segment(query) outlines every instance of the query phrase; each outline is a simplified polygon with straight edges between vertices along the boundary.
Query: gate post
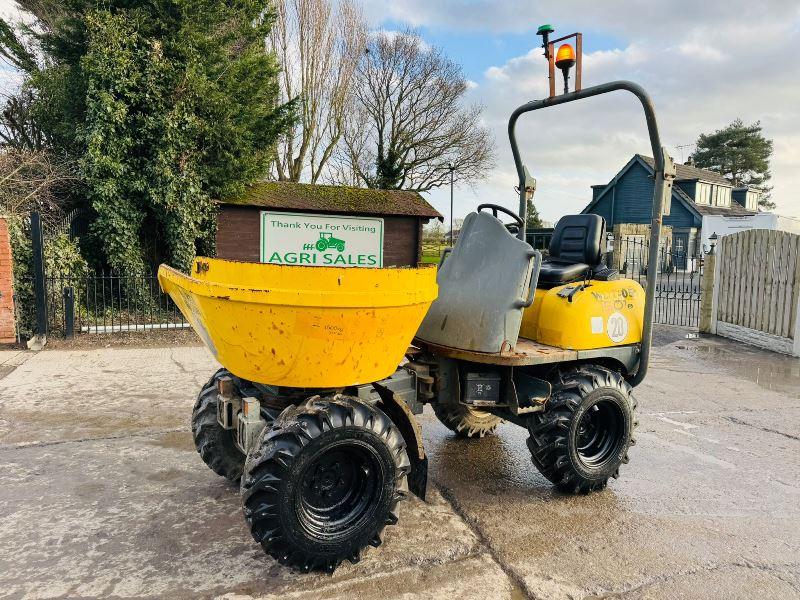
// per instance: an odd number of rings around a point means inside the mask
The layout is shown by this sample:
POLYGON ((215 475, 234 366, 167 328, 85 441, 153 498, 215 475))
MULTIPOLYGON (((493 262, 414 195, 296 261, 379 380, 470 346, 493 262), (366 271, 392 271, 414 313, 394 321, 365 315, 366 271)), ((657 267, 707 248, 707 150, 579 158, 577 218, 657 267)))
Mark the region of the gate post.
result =
POLYGON ((714 302, 713 302, 716 274, 716 256, 713 245, 711 251, 705 255, 703 270, 703 274, 701 278, 700 302, 699 331, 702 333, 715 333, 714 320, 714 302))
POLYGON ((71 285, 63 288, 63 294, 65 321, 64 319, 65 327, 65 337, 71 340, 74 336, 74 289, 71 285))
POLYGON ((43 245, 43 236, 40 213, 32 210, 30 218, 33 264, 34 287, 36 314, 36 322, 35 335, 28 343, 28 348, 37 351, 42 349, 46 342, 47 328, 47 322, 46 283, 45 279, 43 245))

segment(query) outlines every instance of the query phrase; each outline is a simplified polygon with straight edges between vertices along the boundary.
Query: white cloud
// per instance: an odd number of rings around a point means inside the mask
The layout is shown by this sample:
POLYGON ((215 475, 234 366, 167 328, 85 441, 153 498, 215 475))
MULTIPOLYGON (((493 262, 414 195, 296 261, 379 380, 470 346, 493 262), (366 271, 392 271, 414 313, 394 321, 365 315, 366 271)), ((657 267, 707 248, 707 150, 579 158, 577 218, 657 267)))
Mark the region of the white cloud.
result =
MULTIPOLYGON (((369 36, 377 36, 381 35, 385 36, 388 40, 393 40, 399 36, 405 35, 406 32, 402 31, 382 29, 383 28, 380 28, 369 31, 369 36)), ((420 47, 423 52, 427 52, 431 51, 432 47, 423 39, 421 41, 420 47)))
MULTIPOLYGON (((713 132, 739 117, 748 122, 761 121, 765 135, 775 141, 772 169, 773 197, 781 213, 800 217, 800 67, 795 60, 800 54, 800 9, 796 2, 676 2, 663 10, 643 2, 632 2, 570 3, 558 18, 610 34, 627 36, 625 47, 589 53, 584 56, 584 87, 615 79, 631 79, 648 89, 657 108, 662 142, 678 161, 682 151, 674 146, 695 142, 700 132, 713 132)), ((591 197, 589 185, 607 182, 635 152, 651 154, 641 110, 633 96, 617 93, 523 116, 517 130, 525 162, 538 180, 537 205, 544 218, 555 221, 562 214, 580 211, 591 197)), ((508 116, 517 105, 547 95, 546 63, 538 48, 486 70, 480 87, 470 91, 471 98, 486 106, 485 119, 498 141, 498 170, 473 191, 457 190, 456 216, 462 216, 480 202, 498 202, 514 208, 517 201, 512 188, 516 181, 506 131, 508 116)), ((471 27, 470 10, 454 9, 454 2, 424 3, 407 0, 393 3, 393 10, 417 13, 417 22, 445 27, 440 15, 449 12, 452 26, 471 27)), ((514 14, 516 2, 494 5, 494 17, 487 16, 483 26, 514 30, 513 19, 506 22, 500 13, 514 14)), ((449 190, 439 190, 430 195, 439 210, 449 208, 449 190)), ((534 15, 526 17, 529 24, 538 22, 534 15)), ((487 4, 470 1, 469 7, 487 4)))
POLYGON ((391 0, 364 0, 367 14, 377 22, 392 20, 404 22, 414 26, 428 26, 448 29, 484 32, 518 32, 535 30, 541 23, 551 23, 560 31, 567 26, 585 31, 594 30, 628 38, 641 37, 673 39, 704 25, 713 28, 736 22, 742 28, 756 33, 763 24, 796 19, 800 8, 795 0, 769 0, 757 2, 750 0, 673 0, 669 3, 655 3, 650 0, 569 0, 556 3, 525 0, 391 0))

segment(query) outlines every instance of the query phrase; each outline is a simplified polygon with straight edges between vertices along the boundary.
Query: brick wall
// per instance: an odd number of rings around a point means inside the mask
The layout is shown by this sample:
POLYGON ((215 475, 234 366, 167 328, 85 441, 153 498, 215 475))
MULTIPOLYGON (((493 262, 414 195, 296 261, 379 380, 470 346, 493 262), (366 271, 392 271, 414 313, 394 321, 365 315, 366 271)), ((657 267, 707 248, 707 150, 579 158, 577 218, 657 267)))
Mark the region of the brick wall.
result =
POLYGON ((12 259, 8 227, 5 218, 0 217, 0 343, 12 343, 16 341, 15 324, 14 320, 12 259))

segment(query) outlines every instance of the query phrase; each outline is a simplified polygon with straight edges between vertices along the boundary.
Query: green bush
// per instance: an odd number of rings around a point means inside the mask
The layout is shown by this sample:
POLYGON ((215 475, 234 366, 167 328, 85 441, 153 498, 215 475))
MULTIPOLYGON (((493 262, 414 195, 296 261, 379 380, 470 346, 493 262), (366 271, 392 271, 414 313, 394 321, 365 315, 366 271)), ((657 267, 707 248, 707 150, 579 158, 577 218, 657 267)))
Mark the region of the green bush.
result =
POLYGON ((8 218, 9 235, 13 261, 13 284, 18 333, 24 337, 30 337, 33 333, 35 325, 35 304, 33 284, 33 264, 29 225, 26 219, 18 216, 13 216, 8 218))
POLYGON ((32 65, 25 83, 37 99, 30 110, 50 150, 73 159, 82 187, 74 201, 95 214, 90 232, 100 241, 106 265, 123 274, 145 271, 151 258, 145 254, 142 239, 158 236, 161 260, 187 270, 197 250, 213 254, 215 219, 214 200, 241 194, 247 185, 268 177, 278 139, 295 118, 295 102, 281 104, 278 84, 279 64, 264 42, 275 17, 269 2, 250 0, 223 2, 216 0, 70 0, 62 19, 46 19, 36 3, 29 9, 39 19, 29 31, 46 58, 42 69, 24 53, 16 61, 32 65))
MULTIPOLYGON (((17 315, 17 326, 20 337, 31 337, 35 331, 36 315, 34 283, 33 254, 29 219, 19 216, 12 216, 8 221, 13 260, 14 299, 17 315)), ((81 298, 85 292, 86 276, 88 272, 87 262, 81 255, 77 240, 70 241, 66 234, 59 234, 47 240, 44 246, 45 272, 46 277, 63 277, 73 285, 76 298, 81 298)), ((49 305, 49 322, 54 323, 63 322, 63 303, 58 301, 49 305)))

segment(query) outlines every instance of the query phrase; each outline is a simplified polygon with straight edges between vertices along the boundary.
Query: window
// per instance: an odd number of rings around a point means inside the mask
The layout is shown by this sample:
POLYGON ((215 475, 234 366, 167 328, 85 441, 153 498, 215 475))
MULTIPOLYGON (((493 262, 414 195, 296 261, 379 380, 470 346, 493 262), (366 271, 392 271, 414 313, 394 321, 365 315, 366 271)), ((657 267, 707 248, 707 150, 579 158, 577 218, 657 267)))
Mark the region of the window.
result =
POLYGON ((723 207, 730 207, 731 203, 731 194, 732 190, 730 187, 697 182, 695 193, 695 203, 723 207))
POLYGON ((758 208, 758 202, 760 198, 760 193, 752 190, 748 190, 746 194, 746 209, 756 211, 758 208))
POLYGON ((722 186, 714 186, 716 192, 715 199, 715 205, 722 207, 730 207, 731 203, 731 188, 722 186))
POLYGON ((710 204, 711 192, 711 186, 703 183, 697 182, 696 186, 695 195, 695 202, 698 204, 710 204))

